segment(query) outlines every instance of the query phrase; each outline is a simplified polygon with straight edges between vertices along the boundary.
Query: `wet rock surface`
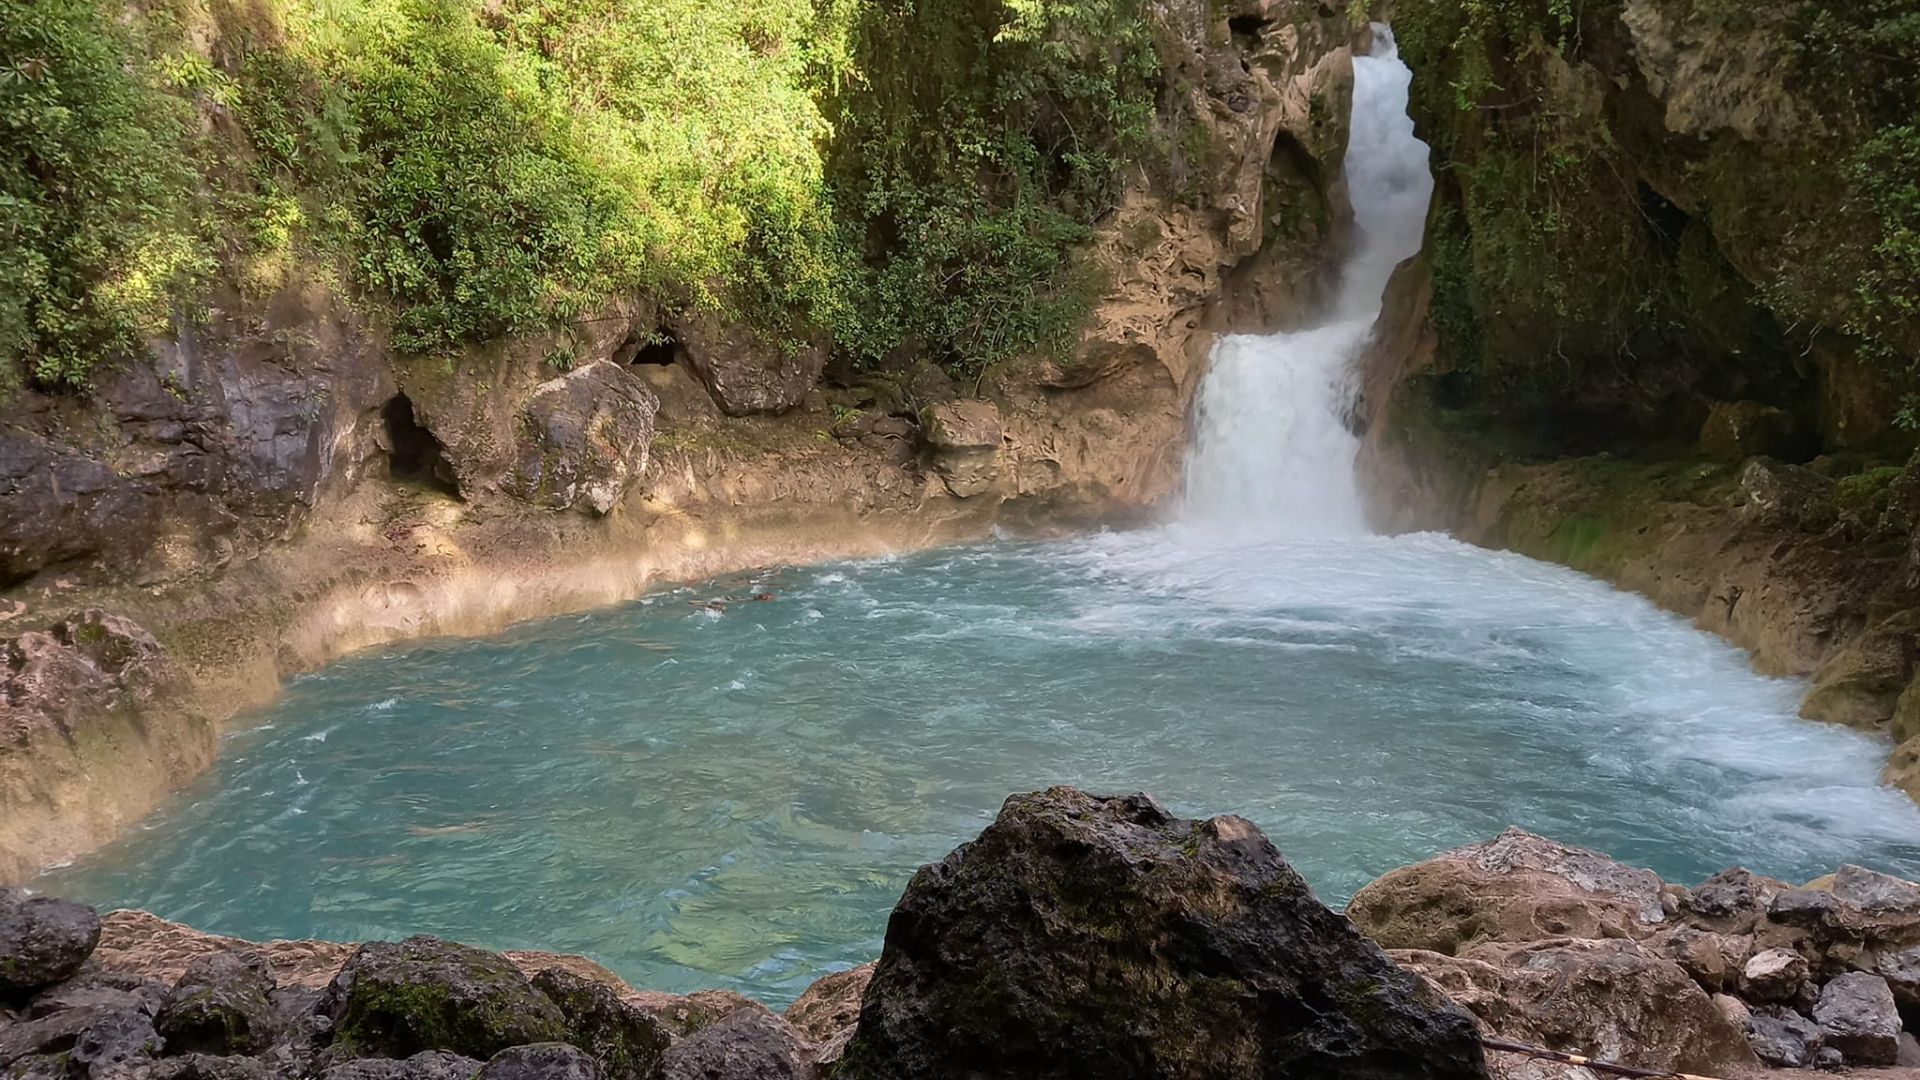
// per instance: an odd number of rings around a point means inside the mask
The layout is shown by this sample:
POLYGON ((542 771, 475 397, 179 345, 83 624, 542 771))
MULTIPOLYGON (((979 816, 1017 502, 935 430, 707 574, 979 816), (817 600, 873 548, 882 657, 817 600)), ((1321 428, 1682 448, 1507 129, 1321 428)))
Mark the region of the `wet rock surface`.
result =
POLYGON ((982 836, 914 876, 889 923, 885 946, 864 999, 858 1027, 836 1076, 880 1078, 1097 1075, 1114 1078, 1168 1076, 1477 1077, 1486 1075, 1472 1022, 1464 1013, 1397 967, 1345 920, 1327 910, 1252 824, 1234 816, 1197 821, 1176 818, 1146 797, 1100 798, 1058 788, 1011 798, 982 836))
POLYGON ((272 1046, 282 1032, 283 1020, 271 999, 276 986, 265 958, 257 953, 236 951, 209 955, 192 961, 170 994, 155 1023, 173 1053, 198 1053, 214 1056, 261 1054, 272 1046))

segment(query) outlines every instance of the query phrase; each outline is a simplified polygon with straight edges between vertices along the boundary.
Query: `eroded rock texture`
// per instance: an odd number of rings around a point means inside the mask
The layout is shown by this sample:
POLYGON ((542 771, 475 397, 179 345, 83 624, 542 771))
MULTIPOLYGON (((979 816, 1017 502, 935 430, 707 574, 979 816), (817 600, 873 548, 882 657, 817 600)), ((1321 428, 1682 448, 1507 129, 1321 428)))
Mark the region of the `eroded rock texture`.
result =
POLYGON ((1345 920, 1327 910, 1252 823, 1232 816, 1196 822, 1175 817, 1144 796, 1101 798, 1060 788, 1011 798, 982 836, 915 875, 889 923, 885 947, 865 996, 858 1027, 838 1075, 896 1080, 987 1075, 1037 1077, 1484 1077, 1474 1026, 1464 1013, 1398 968, 1345 920))

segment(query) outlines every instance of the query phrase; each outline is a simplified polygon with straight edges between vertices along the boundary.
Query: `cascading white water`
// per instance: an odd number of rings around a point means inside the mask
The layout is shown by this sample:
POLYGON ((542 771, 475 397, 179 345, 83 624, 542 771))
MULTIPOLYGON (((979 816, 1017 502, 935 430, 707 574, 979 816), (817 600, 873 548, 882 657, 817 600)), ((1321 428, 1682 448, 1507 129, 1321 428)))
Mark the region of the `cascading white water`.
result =
POLYGON ((1231 335, 1219 340, 1197 399, 1194 442, 1187 469, 1183 516, 1187 522, 1232 535, 1353 535, 1367 531, 1354 471, 1359 443, 1345 417, 1354 395, 1354 362, 1380 311, 1383 291, 1396 264, 1418 252, 1432 187, 1427 146, 1417 139, 1406 108, 1412 72, 1401 62, 1390 29, 1375 23, 1372 54, 1355 57, 1351 133, 1344 166, 1355 214, 1358 235, 1326 322, 1299 332, 1261 336, 1231 335))

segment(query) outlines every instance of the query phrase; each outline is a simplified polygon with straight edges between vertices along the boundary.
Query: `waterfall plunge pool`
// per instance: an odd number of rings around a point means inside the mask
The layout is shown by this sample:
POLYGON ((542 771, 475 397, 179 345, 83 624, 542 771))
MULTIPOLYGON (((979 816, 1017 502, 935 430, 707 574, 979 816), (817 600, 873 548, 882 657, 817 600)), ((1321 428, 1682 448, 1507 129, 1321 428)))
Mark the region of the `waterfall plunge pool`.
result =
POLYGON ((1353 355, 1365 342, 1392 266, 1417 250, 1432 180, 1405 108, 1409 75, 1380 26, 1374 56, 1357 57, 1347 173, 1360 236, 1326 323, 1296 334, 1224 338, 1200 393, 1181 524, 1060 543, 995 545, 803 570, 667 593, 615 610, 524 626, 500 637, 352 658, 300 681, 231 744, 218 767, 135 835, 41 884, 99 904, 140 906, 208 930, 248 937, 393 938, 426 931, 484 946, 585 952, 643 988, 733 987, 779 1005, 820 975, 877 956, 887 915, 911 871, 979 832, 1007 794, 1066 782, 1102 792, 1147 790, 1181 813, 1237 812, 1259 823, 1327 901, 1338 903, 1376 874, 1515 824, 1692 882, 1730 864, 1797 881, 1850 861, 1920 876, 1920 807, 1874 783, 1883 749, 1869 736, 1798 721, 1799 684, 1754 676, 1740 653, 1643 601, 1571 572, 1430 536, 1367 536, 1352 464, 1359 444, 1345 424, 1353 355), (714 590, 776 599, 706 607, 714 590))
POLYGON ((1572 572, 1430 536, 1239 541, 1187 525, 1044 544, 1007 543, 761 575, 664 593, 617 609, 525 625, 493 639, 433 642, 349 659, 292 683, 281 700, 232 737, 217 768, 127 839, 35 884, 99 904, 143 907, 207 930, 249 937, 383 938, 426 931, 486 946, 584 952, 641 987, 729 987, 780 1004, 821 974, 877 956, 887 915, 911 871, 979 832, 1008 793, 1067 782, 1103 792, 1145 790, 1184 814, 1241 813, 1260 824, 1328 902, 1338 904, 1373 875, 1514 825, 1603 850, 1686 883, 1731 864, 1798 881, 1850 861, 1920 875, 1920 809, 1873 781, 1884 748, 1867 736, 1796 719, 1800 683, 1756 677, 1739 651, 1640 600, 1572 572), (708 609, 710 596, 775 595, 708 609))

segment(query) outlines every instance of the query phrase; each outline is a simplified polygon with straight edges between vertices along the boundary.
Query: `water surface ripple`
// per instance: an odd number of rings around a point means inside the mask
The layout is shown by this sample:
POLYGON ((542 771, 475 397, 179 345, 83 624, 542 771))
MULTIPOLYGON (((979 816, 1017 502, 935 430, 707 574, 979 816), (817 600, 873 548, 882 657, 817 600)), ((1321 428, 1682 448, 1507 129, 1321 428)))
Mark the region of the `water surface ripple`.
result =
POLYGON ((876 956, 888 913, 911 871, 979 831, 1008 793, 1065 782, 1105 791, 1148 790, 1180 812, 1244 814, 1261 824, 1328 901, 1338 903, 1375 874, 1514 824, 1610 852, 1685 882, 1732 863, 1797 881, 1851 860, 1920 875, 1920 810, 1873 781, 1884 748, 1868 737, 1795 719, 1799 684, 1754 676, 1739 652, 1639 599, 1567 571, 1431 536, 1230 542, 1171 528, 1045 544, 1006 543, 712 583, 589 615, 542 621, 487 640, 433 642, 349 659, 301 680, 230 743, 216 769, 123 843, 40 884, 102 904, 139 906, 206 929, 251 937, 382 938, 427 931, 488 946, 586 952, 636 984, 670 990, 722 985, 783 1002, 819 974, 876 956), (689 602, 763 591, 776 598, 712 610, 689 602))

